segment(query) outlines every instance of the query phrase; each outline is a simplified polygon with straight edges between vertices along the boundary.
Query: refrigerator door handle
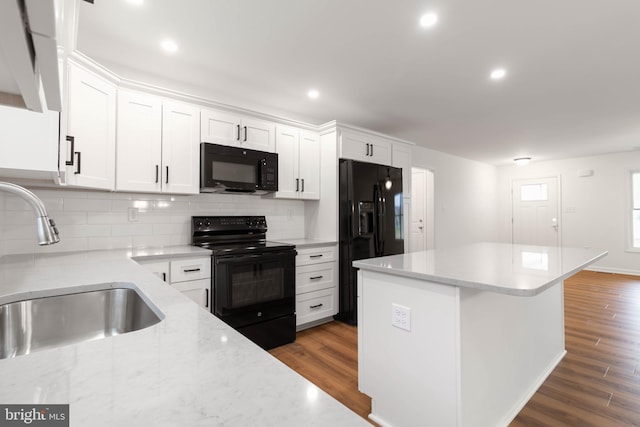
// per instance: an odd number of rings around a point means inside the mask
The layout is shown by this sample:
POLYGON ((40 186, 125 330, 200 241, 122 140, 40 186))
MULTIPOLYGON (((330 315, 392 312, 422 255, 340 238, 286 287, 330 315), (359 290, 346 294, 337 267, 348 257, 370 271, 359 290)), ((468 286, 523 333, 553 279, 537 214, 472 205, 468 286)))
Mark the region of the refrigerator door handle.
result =
POLYGON ((374 184, 374 215, 375 219, 374 232, 374 245, 375 255, 378 257, 383 255, 384 247, 384 206, 381 189, 379 184, 374 184))

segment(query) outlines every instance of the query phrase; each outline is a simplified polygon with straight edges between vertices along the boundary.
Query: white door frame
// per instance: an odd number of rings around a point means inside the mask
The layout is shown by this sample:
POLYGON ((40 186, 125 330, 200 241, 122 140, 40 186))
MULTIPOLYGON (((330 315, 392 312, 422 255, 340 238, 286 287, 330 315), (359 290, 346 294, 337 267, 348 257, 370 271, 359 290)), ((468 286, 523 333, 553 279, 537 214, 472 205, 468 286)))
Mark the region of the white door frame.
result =
POLYGON ((533 177, 525 177, 513 178, 511 181, 511 208, 510 227, 511 243, 514 243, 514 206, 515 198, 514 191, 515 183, 518 181, 545 179, 556 179, 556 185, 557 220, 558 228, 558 246, 562 246, 562 234, 563 227, 562 222, 562 200, 561 193, 562 187, 561 174, 554 175, 533 177))
MULTIPOLYGON (((424 244, 427 251, 435 248, 435 209, 434 205, 435 197, 434 172, 429 169, 418 167, 412 167, 412 178, 413 176, 413 171, 425 172, 425 176, 426 180, 425 185, 425 194, 416 194, 415 189, 416 187, 412 185, 412 199, 411 203, 422 203, 425 215, 425 231, 423 234, 425 240, 424 244)), ((409 218, 409 224, 411 224, 413 219, 409 218)), ((410 231, 407 236, 411 236, 410 231)))

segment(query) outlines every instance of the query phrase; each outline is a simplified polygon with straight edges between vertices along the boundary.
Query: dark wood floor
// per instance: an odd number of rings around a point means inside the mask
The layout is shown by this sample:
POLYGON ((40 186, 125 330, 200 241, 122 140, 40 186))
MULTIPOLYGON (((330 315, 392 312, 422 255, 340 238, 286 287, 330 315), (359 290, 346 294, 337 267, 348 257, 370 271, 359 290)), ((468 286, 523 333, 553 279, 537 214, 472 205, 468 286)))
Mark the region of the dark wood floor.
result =
MULTIPOLYGON (((535 426, 578 426, 583 427, 640 426, 640 277, 582 271, 565 282, 565 326, 567 355, 557 367, 512 423, 510 427, 535 426)), ((299 333, 296 342, 270 351, 273 355, 366 419, 370 409, 370 399, 357 390, 357 329, 339 322, 332 322, 299 333)))

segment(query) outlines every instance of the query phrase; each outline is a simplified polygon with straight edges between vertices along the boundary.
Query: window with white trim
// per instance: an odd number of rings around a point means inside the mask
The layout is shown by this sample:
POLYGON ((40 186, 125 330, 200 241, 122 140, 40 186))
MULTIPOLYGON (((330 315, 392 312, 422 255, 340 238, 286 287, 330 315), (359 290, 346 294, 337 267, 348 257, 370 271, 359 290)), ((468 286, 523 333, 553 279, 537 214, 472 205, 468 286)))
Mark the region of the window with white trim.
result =
POLYGON ((634 249, 640 249, 640 171, 632 172, 632 213, 631 211, 632 219, 632 224, 631 228, 632 232, 632 238, 631 242, 634 249))

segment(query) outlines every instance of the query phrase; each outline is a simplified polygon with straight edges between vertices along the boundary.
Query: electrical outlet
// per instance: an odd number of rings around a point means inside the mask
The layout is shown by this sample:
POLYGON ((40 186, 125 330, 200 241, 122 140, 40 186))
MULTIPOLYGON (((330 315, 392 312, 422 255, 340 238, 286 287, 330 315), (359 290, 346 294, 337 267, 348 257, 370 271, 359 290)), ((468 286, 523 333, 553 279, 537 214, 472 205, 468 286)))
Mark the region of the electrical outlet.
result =
POLYGON ((403 306, 398 304, 392 303, 391 324, 396 327, 407 331, 411 331, 411 308, 403 306))
POLYGON ((128 210, 128 221, 131 222, 137 222, 138 220, 138 216, 139 212, 138 208, 133 207, 129 207, 128 210))

